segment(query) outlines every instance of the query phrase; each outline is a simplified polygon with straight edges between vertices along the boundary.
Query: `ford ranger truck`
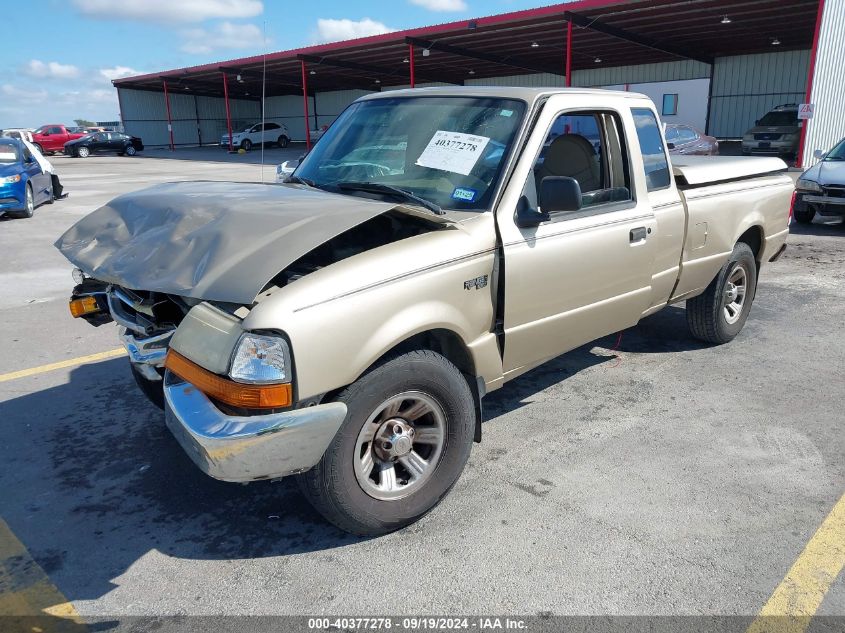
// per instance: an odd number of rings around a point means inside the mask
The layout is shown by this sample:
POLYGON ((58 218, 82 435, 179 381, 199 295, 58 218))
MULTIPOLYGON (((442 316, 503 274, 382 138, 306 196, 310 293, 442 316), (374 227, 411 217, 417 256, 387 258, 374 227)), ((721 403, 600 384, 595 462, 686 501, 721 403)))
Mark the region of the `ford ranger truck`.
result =
POLYGON ((32 141, 42 154, 51 154, 64 151, 64 145, 68 142, 85 136, 85 133, 69 132, 65 126, 60 124, 48 124, 40 127, 32 133, 32 141))
POLYGON ((474 441, 481 440, 481 404, 485 395, 544 362, 595 339, 627 328, 668 305, 684 302, 691 335, 715 345, 737 337, 750 313, 761 268, 785 249, 792 183, 780 158, 669 157, 654 103, 640 94, 600 90, 449 87, 371 94, 350 105, 283 185, 206 182, 162 184, 119 197, 76 223, 56 244, 77 269, 70 311, 94 323, 117 322, 138 385, 163 410, 167 426, 197 466, 213 478, 238 483, 295 475, 308 499, 329 521, 352 533, 376 535, 407 526, 435 507, 460 477, 474 441))

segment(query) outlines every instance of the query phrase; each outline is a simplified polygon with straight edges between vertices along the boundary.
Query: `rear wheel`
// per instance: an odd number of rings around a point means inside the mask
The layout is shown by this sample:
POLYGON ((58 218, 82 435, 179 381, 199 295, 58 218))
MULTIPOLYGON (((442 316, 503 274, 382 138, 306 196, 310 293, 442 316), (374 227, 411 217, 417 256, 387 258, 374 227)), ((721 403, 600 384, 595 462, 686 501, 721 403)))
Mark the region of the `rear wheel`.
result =
POLYGON ((89 156, 90 155, 90 151, 88 147, 83 146, 76 149, 76 156, 83 158, 85 158, 89 156))
POLYGON ((285 148, 289 145, 289 139, 286 135, 282 135, 278 137, 277 143, 280 148, 285 148))
POLYGON ((710 343, 721 344, 729 342, 740 332, 746 321, 756 292, 757 268, 753 252, 747 244, 739 242, 735 246, 729 259, 716 277, 702 294, 687 301, 686 306, 687 321, 691 333, 697 338, 710 343))
POLYGON ((415 522, 444 498, 463 471, 471 449, 475 425, 474 400, 467 381, 457 368, 444 357, 432 351, 414 351, 395 358, 373 369, 341 393, 336 399, 349 407, 347 417, 318 465, 298 477, 301 489, 315 508, 327 519, 342 529, 359 535, 375 535, 387 533, 415 522))
MULTIPOLYGON (((163 380, 151 380, 143 375, 131 361, 130 366, 134 380, 140 389, 150 402, 159 408, 164 410, 164 403, 163 380)), ((159 372, 162 376, 164 372, 159 372)))

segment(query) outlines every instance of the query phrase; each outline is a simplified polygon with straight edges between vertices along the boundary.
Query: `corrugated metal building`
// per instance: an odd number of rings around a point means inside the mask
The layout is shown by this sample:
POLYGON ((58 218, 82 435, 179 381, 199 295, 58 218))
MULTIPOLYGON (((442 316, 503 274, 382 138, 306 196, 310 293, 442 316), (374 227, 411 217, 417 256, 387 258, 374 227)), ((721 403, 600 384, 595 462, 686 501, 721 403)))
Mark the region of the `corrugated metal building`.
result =
POLYGON ((845 65, 845 0, 825 0, 823 8, 823 16, 818 26, 817 48, 820 53, 816 56, 812 75, 808 88, 809 102, 815 105, 814 117, 806 122, 805 133, 803 164, 809 166, 817 161, 813 154, 815 150, 826 151, 845 136, 845 74, 842 69, 845 65))
POLYGON ((490 85, 606 87, 636 90, 639 84, 657 102, 661 94, 679 94, 675 99, 700 99, 692 83, 705 79, 709 84, 707 107, 688 121, 723 139, 738 138, 774 105, 803 102, 812 84, 817 116, 806 127, 807 161, 816 147, 826 147, 845 134, 844 82, 837 70, 845 53, 845 0, 796 0, 787 6, 777 0, 702 0, 693 4, 679 0, 582 0, 572 3, 295 50, 116 80, 125 130, 143 138, 147 146, 217 144, 230 124, 236 130, 261 119, 261 73, 256 69, 267 66, 264 119, 287 125, 292 141, 308 140, 309 131, 330 124, 347 105, 367 92, 425 85, 490 85), (304 115, 303 93, 307 94, 308 126, 304 115), (815 60, 813 79, 807 79, 815 60))

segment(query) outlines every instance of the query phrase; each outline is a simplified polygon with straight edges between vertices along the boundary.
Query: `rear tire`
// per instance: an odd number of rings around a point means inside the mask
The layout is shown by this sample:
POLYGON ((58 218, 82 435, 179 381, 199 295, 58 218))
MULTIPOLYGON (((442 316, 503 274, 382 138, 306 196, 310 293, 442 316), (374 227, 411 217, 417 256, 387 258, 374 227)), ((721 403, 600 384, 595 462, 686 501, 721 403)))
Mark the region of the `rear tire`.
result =
POLYGON ((81 158, 86 158, 90 156, 90 149, 87 147, 82 147, 76 148, 75 155, 81 158))
POLYGON ((809 208, 802 210, 794 210, 793 216, 798 224, 810 224, 815 216, 816 212, 815 209, 809 208))
POLYGON ((130 361, 130 366, 134 380, 140 389, 150 402, 160 409, 164 410, 164 403, 163 380, 157 381, 153 381, 146 378, 130 361))
POLYGON ((314 468, 298 477, 299 487, 317 511, 339 528, 358 535, 380 535, 399 529, 416 521, 437 505, 447 494, 462 472, 470 453, 475 428, 475 408, 472 394, 466 379, 456 367, 444 357, 432 351, 418 350, 396 357, 371 370, 335 398, 349 407, 346 419, 320 461, 314 468))
POLYGON ((703 341, 715 344, 723 344, 732 340, 742 329, 747 319, 756 292, 757 274, 756 260, 750 247, 746 243, 740 242, 735 245, 730 257, 717 275, 702 294, 686 301, 687 324, 693 336, 703 341))
POLYGON ((286 148, 291 140, 286 136, 282 134, 278 139, 277 141, 278 147, 282 148, 286 148))

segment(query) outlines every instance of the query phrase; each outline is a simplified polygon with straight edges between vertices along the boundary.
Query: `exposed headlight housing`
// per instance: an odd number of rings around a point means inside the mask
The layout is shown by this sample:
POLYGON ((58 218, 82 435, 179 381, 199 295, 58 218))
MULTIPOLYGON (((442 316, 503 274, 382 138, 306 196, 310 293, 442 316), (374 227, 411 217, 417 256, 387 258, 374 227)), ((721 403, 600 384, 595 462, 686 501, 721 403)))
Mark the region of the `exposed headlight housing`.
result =
POLYGON ((282 336, 257 334, 248 332, 241 336, 232 359, 229 375, 234 381, 244 383, 257 384, 288 383, 292 381, 290 350, 287 342, 282 336))
POLYGON ((798 179, 796 183, 796 188, 801 191, 806 191, 818 193, 822 193, 821 187, 815 182, 810 180, 802 179, 798 179))
POLYGON ((15 183, 20 181, 22 177, 18 174, 14 175, 0 178, 0 182, 5 183, 15 183))

